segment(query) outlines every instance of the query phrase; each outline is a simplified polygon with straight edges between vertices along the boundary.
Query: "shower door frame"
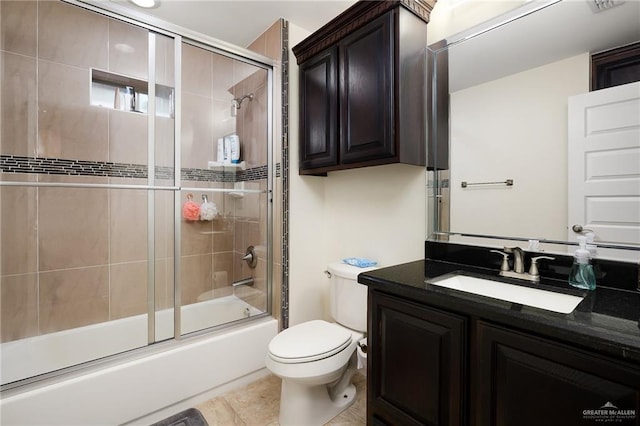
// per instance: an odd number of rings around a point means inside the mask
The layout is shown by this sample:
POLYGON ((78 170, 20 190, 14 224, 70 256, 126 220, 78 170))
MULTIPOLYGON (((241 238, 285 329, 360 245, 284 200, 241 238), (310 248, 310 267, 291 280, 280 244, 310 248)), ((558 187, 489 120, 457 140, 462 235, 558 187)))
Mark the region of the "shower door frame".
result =
MULTIPOLYGON (((182 42, 195 47, 258 67, 267 71, 267 188, 266 192, 267 198, 267 257, 266 261, 267 291, 267 310, 263 315, 271 315, 273 298, 272 289, 273 255, 273 162, 273 115, 274 85, 273 78, 274 66, 269 67, 259 61, 247 58, 236 53, 231 53, 217 47, 196 40, 183 38, 182 42)), ((180 254, 181 228, 179 218, 181 214, 181 191, 221 193, 240 192, 250 194, 261 194, 266 191, 246 189, 240 191, 233 189, 182 187, 179 166, 181 162, 179 149, 175 149, 175 168, 176 172, 175 180, 179 189, 175 193, 175 229, 174 248, 175 252, 174 275, 174 281, 180 277, 180 254)), ((174 286, 174 339, 178 340, 182 337, 181 330, 181 321, 180 317, 181 297, 179 286, 174 286)), ((176 136, 179 138, 178 111, 181 111, 180 96, 176 94, 176 136)), ((252 318, 260 318, 259 314, 252 318)), ((176 52, 176 58, 180 55, 176 52)))
POLYGON ((273 237, 274 151, 274 73, 278 66, 277 61, 248 50, 189 30, 153 17, 136 12, 113 3, 106 4, 77 0, 58 0, 149 31, 148 76, 147 164, 148 178, 146 185, 72 183, 24 182, 0 181, 0 187, 46 187, 142 190, 147 192, 147 254, 148 258, 147 291, 147 345, 48 372, 38 376, 33 376, 0 386, 2 393, 49 380, 56 380, 61 376, 75 373, 88 368, 101 368, 113 362, 119 362, 132 356, 137 357, 168 349, 184 340, 205 335, 236 324, 270 316, 273 308, 273 237), (266 229, 267 247, 266 270, 266 311, 261 314, 223 324, 216 325, 186 334, 181 333, 181 291, 182 285, 180 277, 181 235, 181 191, 196 190, 202 192, 239 192, 236 189, 190 188, 181 186, 181 161, 180 154, 182 109, 181 98, 181 49, 183 42, 263 69, 267 72, 267 191, 245 189, 240 192, 266 194, 266 229), (174 182, 172 186, 155 186, 155 123, 156 102, 155 95, 155 34, 174 39, 174 182), (174 265, 173 281, 174 291, 174 331, 172 339, 156 340, 155 271, 155 191, 172 191, 174 195, 174 245, 173 249, 174 265))
MULTIPOLYGON (((140 13, 113 3, 96 5, 90 1, 74 0, 59 0, 65 3, 81 7, 100 14, 147 29, 151 38, 154 32, 174 39, 174 185, 170 187, 152 187, 151 182, 153 173, 149 173, 148 193, 152 193, 156 190, 172 190, 174 194, 174 332, 173 339, 179 341, 185 337, 181 332, 181 287, 180 272, 181 240, 180 213, 181 191, 220 192, 224 193, 239 192, 235 189, 191 188, 181 186, 181 122, 182 118, 181 89, 181 69, 182 65, 181 48, 183 42, 263 69, 267 72, 267 187, 266 191, 267 209, 267 253, 266 266, 267 288, 266 313, 250 318, 259 318, 272 314, 273 288, 273 192, 274 169, 273 159, 274 123, 273 107, 274 97, 274 73, 278 63, 272 59, 223 41, 212 38, 151 16, 140 13)), ((155 258, 153 242, 151 238, 148 242, 149 258, 148 293, 148 318, 154 318, 148 321, 148 345, 160 343, 155 338, 155 298, 149 297, 155 293, 155 287, 153 265, 155 258)), ((152 165, 154 150, 155 114, 148 113, 148 140, 149 170, 153 170, 152 165)), ((152 73, 155 69, 155 58, 149 48, 149 102, 155 104, 155 95, 152 99, 152 86, 155 93, 155 77, 152 81, 152 73)), ((149 200, 148 235, 154 235, 155 205, 151 204, 154 197, 150 195, 149 200)), ((224 327, 228 324, 222 324, 188 334, 197 335, 224 327)), ((244 189, 243 193, 262 193, 265 191, 244 189)))

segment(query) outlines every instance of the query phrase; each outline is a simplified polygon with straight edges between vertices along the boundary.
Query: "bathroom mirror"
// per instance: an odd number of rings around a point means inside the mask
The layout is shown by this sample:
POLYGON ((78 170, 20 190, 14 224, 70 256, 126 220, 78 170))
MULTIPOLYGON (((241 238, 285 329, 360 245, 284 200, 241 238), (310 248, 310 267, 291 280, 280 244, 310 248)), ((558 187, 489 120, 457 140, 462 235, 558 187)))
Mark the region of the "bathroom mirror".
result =
MULTIPOLYGON (((577 233, 571 229, 574 224, 595 228, 596 242, 603 246, 640 248, 640 174, 621 176, 637 200, 624 220, 623 232, 602 239, 598 221, 588 217, 585 223, 571 223, 569 216, 573 171, 569 172, 568 123, 569 98, 590 92, 590 54, 640 41, 640 1, 616 1, 611 9, 599 10, 594 0, 566 0, 545 3, 533 2, 483 25, 429 46, 435 77, 432 90, 439 103, 432 118, 431 140, 436 140, 434 158, 449 157, 436 171, 429 171, 429 214, 427 228, 435 231, 428 238, 464 242, 479 242, 474 236, 486 236, 497 245, 495 238, 521 240, 527 249, 527 239, 560 243, 551 250, 562 251, 569 244, 575 244, 577 233)), ((640 143, 634 135, 636 147, 626 150, 622 159, 635 167, 640 163, 640 143)), ((640 252, 627 250, 611 250, 608 256, 640 260, 640 252)))

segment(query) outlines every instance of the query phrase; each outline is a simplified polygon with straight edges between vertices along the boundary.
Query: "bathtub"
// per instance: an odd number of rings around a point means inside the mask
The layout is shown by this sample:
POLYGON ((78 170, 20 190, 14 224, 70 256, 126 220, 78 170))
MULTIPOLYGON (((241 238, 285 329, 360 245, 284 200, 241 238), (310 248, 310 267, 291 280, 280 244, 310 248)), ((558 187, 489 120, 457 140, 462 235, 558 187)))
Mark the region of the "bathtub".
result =
MULTIPOLYGON (((178 402, 189 399, 264 369, 264 359, 269 341, 277 334, 277 321, 271 317, 263 316, 253 321, 243 322, 228 328, 181 341, 151 346, 148 354, 133 353, 132 357, 107 363, 102 367, 92 367, 43 382, 8 391, 0 401, 0 424, 69 425, 122 424, 161 410, 172 412, 170 407, 178 402)), ((0 348, 2 382, 6 383, 147 345, 147 314, 132 317, 63 331, 2 344, 0 348)), ((227 323, 261 313, 234 295, 182 307, 181 317, 183 334, 218 324, 227 323)), ((156 340, 171 339, 173 335, 173 309, 156 314, 156 340)))

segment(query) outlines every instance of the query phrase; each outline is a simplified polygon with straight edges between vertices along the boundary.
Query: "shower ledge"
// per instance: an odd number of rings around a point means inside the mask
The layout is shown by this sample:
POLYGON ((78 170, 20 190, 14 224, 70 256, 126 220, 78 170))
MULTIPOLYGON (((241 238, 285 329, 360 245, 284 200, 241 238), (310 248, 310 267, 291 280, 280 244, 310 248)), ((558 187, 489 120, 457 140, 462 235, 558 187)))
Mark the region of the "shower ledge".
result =
POLYGON ((223 171, 227 170, 231 171, 242 170, 246 170, 246 162, 244 161, 237 163, 225 163, 213 161, 208 161, 208 170, 216 170, 223 171))

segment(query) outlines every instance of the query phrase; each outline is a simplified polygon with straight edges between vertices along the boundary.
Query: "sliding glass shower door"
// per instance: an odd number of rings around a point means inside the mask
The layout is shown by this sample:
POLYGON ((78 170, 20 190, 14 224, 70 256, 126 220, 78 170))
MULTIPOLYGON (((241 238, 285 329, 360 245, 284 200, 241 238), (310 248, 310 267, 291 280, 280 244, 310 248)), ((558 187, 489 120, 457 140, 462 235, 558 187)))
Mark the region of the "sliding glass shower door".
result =
POLYGON ((109 14, 58 1, 1 2, 3 45, 0 51, 2 119, 0 146, 0 367, 2 387, 19 385, 21 381, 213 327, 267 314, 270 299, 271 177, 271 139, 272 67, 221 49, 109 14), (237 140, 241 149, 237 162, 218 157, 218 141, 237 140), (189 200, 199 213, 190 217, 183 209, 189 200))
POLYGON ((180 199, 180 230, 181 332, 186 333, 243 319, 267 312, 269 261, 268 227, 270 211, 269 160, 270 151, 269 120, 271 97, 269 72, 265 67, 222 54, 198 43, 182 42, 182 75, 181 106, 184 116, 181 127, 181 161, 182 175, 180 199))

